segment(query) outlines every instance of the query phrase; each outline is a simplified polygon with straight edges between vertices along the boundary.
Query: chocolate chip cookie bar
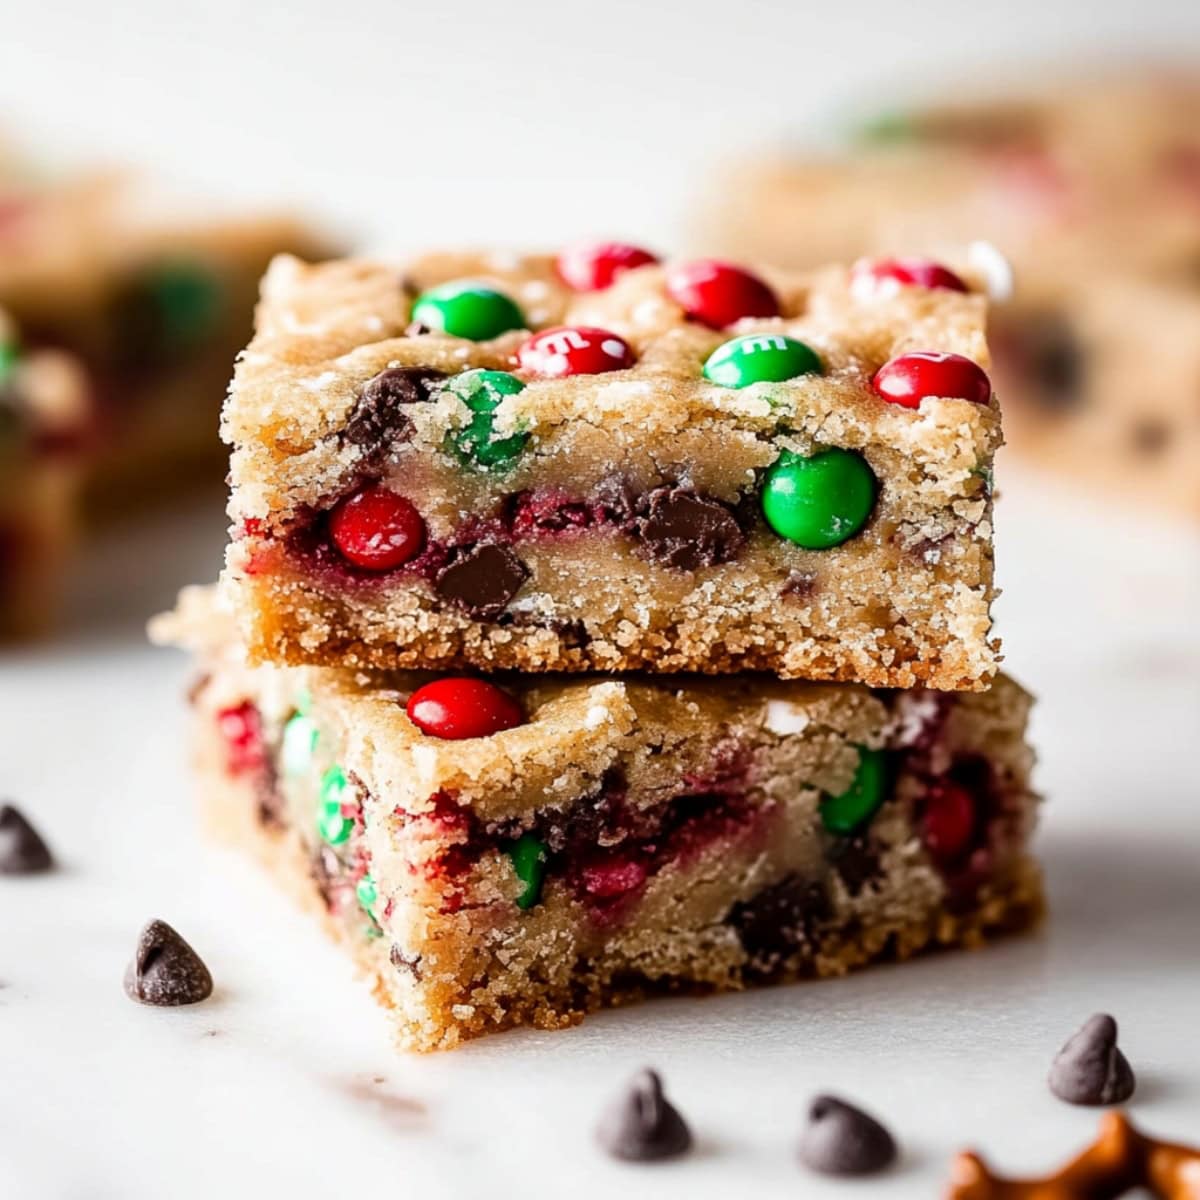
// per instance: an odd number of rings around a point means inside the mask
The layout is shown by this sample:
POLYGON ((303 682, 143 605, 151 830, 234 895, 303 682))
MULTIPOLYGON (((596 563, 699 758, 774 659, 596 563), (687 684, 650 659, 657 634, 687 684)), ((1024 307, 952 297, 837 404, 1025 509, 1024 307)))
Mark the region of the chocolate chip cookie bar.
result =
POLYGON ((271 257, 281 250, 320 256, 328 244, 287 214, 213 216, 212 207, 163 196, 145 179, 115 172, 53 180, 15 170, 0 178, 0 305, 7 309, 24 347, 64 349, 83 365, 95 416, 87 457, 86 513, 89 517, 130 508, 151 494, 205 478, 221 480, 223 452, 215 431, 233 360, 250 333, 259 280, 271 257))
POLYGON ((82 477, 82 457, 94 427, 82 368, 70 355, 54 350, 26 350, 18 344, 14 324, 0 312, 0 641, 40 632, 56 607, 62 568, 74 539, 77 499, 82 477))
POLYGON ((1025 83, 1004 95, 916 108, 873 123, 839 153, 794 151, 739 167, 737 189, 720 189, 719 210, 701 214, 698 238, 727 252, 769 258, 791 268, 808 268, 833 256, 924 254, 952 265, 970 243, 994 269, 997 304, 989 329, 997 387, 1006 400, 1006 433, 1017 454, 1057 473, 1194 518, 1200 515, 1200 475, 1194 470, 1200 439, 1196 404, 1200 285, 1200 80, 1159 71, 1152 76, 1107 74, 1039 89, 1025 83))
POLYGON ((256 850, 350 950, 392 1015, 403 1046, 430 1050, 511 1026, 564 1027, 600 1007, 663 991, 737 989, 751 984, 839 974, 874 960, 903 958, 936 946, 970 945, 1031 923, 1041 910, 1039 876, 1027 846, 1037 808, 1024 732, 1030 697, 1003 675, 984 693, 871 690, 860 685, 694 677, 459 676, 251 664, 209 592, 194 588, 152 632, 196 653, 195 752, 207 814, 218 832, 256 850))
POLYGON ((222 424, 232 452, 232 539, 223 580, 252 658, 295 664, 383 668, 734 672, 744 670, 889 687, 985 688, 996 670, 997 644, 989 638, 992 589, 991 462, 1001 436, 983 332, 985 297, 962 286, 865 287, 841 267, 798 276, 707 260, 662 264, 635 246, 577 246, 555 257, 433 255, 406 270, 362 260, 308 266, 284 257, 267 274, 254 340, 239 363, 222 424))

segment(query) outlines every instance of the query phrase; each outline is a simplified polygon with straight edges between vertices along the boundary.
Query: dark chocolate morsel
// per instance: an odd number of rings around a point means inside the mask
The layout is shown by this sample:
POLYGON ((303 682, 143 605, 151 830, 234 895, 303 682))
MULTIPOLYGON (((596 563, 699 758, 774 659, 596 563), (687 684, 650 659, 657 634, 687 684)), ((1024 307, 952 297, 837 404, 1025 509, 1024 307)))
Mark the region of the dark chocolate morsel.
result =
POLYGON ((209 997, 213 989, 213 982, 207 967, 193 949, 171 926, 160 920, 151 920, 140 932, 134 957, 125 974, 124 985, 127 996, 140 1003, 155 1006, 176 1006, 197 1003, 209 997))
POLYGON ((860 833, 852 836, 836 838, 827 850, 827 855, 851 897, 857 897, 868 884, 879 879, 882 873, 879 849, 866 834, 860 833))
POLYGON ((687 486, 669 485, 654 489, 639 503, 639 516, 635 523, 635 533, 652 562, 685 570, 727 562, 737 555, 746 539, 732 511, 717 499, 696 493, 687 486))
POLYGON ((1136 1083, 1133 1070, 1117 1044, 1117 1023, 1111 1015, 1101 1013, 1093 1016, 1067 1041, 1053 1061, 1048 1080, 1050 1089, 1057 1097, 1071 1104, 1093 1106, 1122 1103, 1132 1096, 1136 1083))
POLYGON ((494 620, 500 615, 530 575, 528 567, 509 547, 495 543, 482 543, 455 552, 449 563, 437 575, 435 589, 439 596, 462 606, 471 617, 481 620, 494 620))
POLYGON ((379 453, 395 442, 409 436, 412 426, 404 410, 407 405, 429 401, 434 384, 446 377, 439 370, 423 367, 395 367, 381 371, 366 382, 341 434, 344 441, 364 448, 370 453, 379 453))
POLYGON ((0 808, 0 873, 9 875, 39 873, 49 870, 54 866, 52 854, 41 836, 17 808, 4 803, 0 808))
POLYGON ((827 890, 824 885, 793 874, 764 889, 746 901, 735 904, 726 920, 733 925, 754 970, 769 973, 777 968, 801 946, 812 942, 817 927, 832 914, 827 890))
POLYGON ((616 1098, 603 1115, 597 1129, 597 1139, 602 1148, 612 1156, 626 1161, 639 1162, 658 1161, 683 1155, 692 1147, 692 1136, 679 1111, 664 1097, 661 1079, 655 1071, 647 1069, 637 1073, 620 1096, 616 1098))
POLYGON ((859 1109, 833 1096, 821 1095, 812 1101, 798 1147, 798 1155, 802 1164, 814 1171, 824 1174, 844 1176, 858 1176, 876 1173, 888 1167, 896 1158, 897 1147, 890 1133, 875 1119, 859 1109))

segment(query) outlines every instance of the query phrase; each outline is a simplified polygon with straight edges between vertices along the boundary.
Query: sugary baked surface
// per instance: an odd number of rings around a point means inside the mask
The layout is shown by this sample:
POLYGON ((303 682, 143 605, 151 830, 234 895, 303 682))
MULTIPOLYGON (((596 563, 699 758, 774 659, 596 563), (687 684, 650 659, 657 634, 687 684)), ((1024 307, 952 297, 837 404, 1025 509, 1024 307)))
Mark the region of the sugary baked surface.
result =
POLYGON ((362 260, 309 266, 278 259, 265 280, 255 338, 238 365, 222 431, 232 446, 232 539, 225 576, 253 656, 274 660, 386 667, 471 665, 526 670, 774 671, 786 676, 856 680, 884 686, 982 687, 995 670, 996 646, 988 639, 992 576, 990 470, 1001 435, 997 404, 929 398, 916 410, 885 403, 869 388, 872 375, 885 361, 910 350, 953 351, 986 366, 983 296, 918 288, 867 298, 855 294, 841 268, 804 276, 760 272, 780 299, 781 317, 745 319, 720 332, 686 319, 656 264, 628 271, 604 292, 574 293, 564 286, 547 258, 439 254, 402 271, 362 260), (528 330, 477 342, 411 327, 412 299, 440 283, 475 280, 511 296, 533 330, 561 324, 599 327, 628 342, 636 361, 628 369, 542 380, 513 365, 528 330), (808 550, 774 533, 758 510, 764 474, 787 452, 804 458, 832 447, 862 456, 877 481, 878 495, 866 524, 840 546, 808 550), (515 373, 525 388, 503 398, 491 418, 495 438, 523 438, 520 453, 497 469, 478 469, 452 450, 473 414, 454 388, 436 383, 425 398, 384 419, 368 405, 371 380, 396 368, 456 375, 477 368, 515 373), (425 551, 405 567, 380 573, 358 571, 331 549, 325 522, 340 501, 377 484, 409 499, 424 523, 425 551), (818 353, 823 373, 732 389, 705 380, 700 369, 711 352, 737 334, 792 336, 818 353), (698 497, 703 511, 723 523, 723 543, 696 548, 694 524, 664 548, 645 533, 658 506, 687 505, 698 497), (444 587, 444 571, 497 544, 503 586, 444 587))
POLYGON ((767 257, 795 268, 810 268, 829 256, 928 254, 953 265, 968 244, 985 238, 1009 258, 1017 286, 1012 296, 993 309, 989 330, 997 388, 1005 399, 1006 435, 1016 454, 1101 489, 1194 517, 1200 513, 1200 481, 1193 467, 1200 449, 1200 412, 1196 407, 1200 258, 1200 86, 1194 76, 1100 75, 1041 88, 1023 81, 1000 98, 985 96, 892 113, 863 141, 838 155, 797 152, 737 167, 738 189, 720 189, 716 210, 701 205, 696 239, 727 253, 767 257))
POLYGON ((191 647, 201 669, 193 693, 197 756, 206 811, 216 831, 257 849, 351 947, 396 1018, 398 1040, 410 1048, 433 1049, 520 1023, 561 1028, 596 1008, 660 990, 734 988, 774 980, 835 974, 877 958, 906 957, 927 946, 980 943, 987 935, 1030 924, 1041 910, 1040 885, 1027 846, 1037 810, 1024 731, 1030 697, 1004 676, 984 694, 875 693, 856 685, 818 685, 764 680, 506 680, 524 715, 523 723, 490 736, 448 742, 421 732, 406 715, 404 701, 429 675, 390 673, 362 676, 321 668, 252 667, 202 594, 194 592, 155 635, 191 647))

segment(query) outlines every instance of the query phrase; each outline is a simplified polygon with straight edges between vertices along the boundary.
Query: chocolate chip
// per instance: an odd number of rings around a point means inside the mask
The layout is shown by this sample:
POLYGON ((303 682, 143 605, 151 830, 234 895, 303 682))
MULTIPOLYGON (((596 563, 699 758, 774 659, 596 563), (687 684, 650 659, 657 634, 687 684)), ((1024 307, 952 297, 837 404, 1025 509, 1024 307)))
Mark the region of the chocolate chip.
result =
POLYGON ((664 1096, 660 1077, 652 1070, 646 1069, 637 1073, 630 1082, 625 1092, 615 1100, 603 1116, 597 1128, 597 1139, 602 1148, 614 1157, 627 1161, 644 1162, 664 1160, 684 1155, 692 1147, 692 1135, 680 1113, 664 1096))
POLYGON ((484 543, 454 551, 450 561, 436 576, 435 591, 444 599, 459 604, 471 617, 481 620, 494 620, 500 615, 530 575, 528 567, 509 547, 494 543, 484 543))
POLYGON ((738 554, 746 538, 731 510, 716 498, 695 493, 690 487, 671 485, 654 489, 639 502, 635 533, 652 562, 688 571, 729 561, 738 554))
POLYGON ((836 838, 830 846, 827 855, 850 895, 856 898, 868 884, 880 878, 882 873, 880 857, 878 849, 868 835, 858 834, 853 836, 836 838))
POLYGON ((1071 1104, 1092 1106, 1122 1103, 1132 1097, 1136 1082, 1131 1066, 1117 1045, 1118 1030, 1116 1020, 1110 1015, 1101 1013, 1093 1016, 1067 1041, 1054 1060, 1049 1076, 1049 1087, 1057 1097, 1071 1104))
POLYGON ((366 449, 368 454, 380 454, 393 444, 411 435, 411 422, 404 411, 407 405, 429 401, 434 384, 445 377, 442 372, 427 367, 397 367, 383 370, 366 382, 341 434, 343 441, 366 449))
POLYGON ((192 948, 171 926, 160 920, 152 920, 141 930, 134 957, 125 974, 124 987, 128 997, 140 1003, 155 1006, 176 1006, 197 1003, 209 997, 213 989, 213 982, 207 967, 192 948))
POLYGON ((875 1119, 859 1109, 833 1096, 823 1095, 814 1099, 809 1108, 807 1123, 801 1135, 797 1153, 801 1163, 814 1171, 824 1174, 844 1176, 858 1176, 876 1173, 890 1165, 896 1159, 897 1147, 890 1133, 875 1119))
POLYGON ((54 864, 50 850, 40 835, 17 808, 8 804, 0 805, 0 874, 12 875, 37 873, 50 870, 54 864))
POLYGON ((609 520, 620 525, 627 525, 635 519, 638 496, 637 491, 629 481, 621 475, 607 475, 596 487, 593 493, 593 503, 604 519, 609 520))
POLYGON ((801 946, 812 943, 817 929, 833 915, 826 886, 793 874, 764 889, 748 900, 734 905, 726 921, 736 929, 753 971, 768 973, 776 969, 801 946))

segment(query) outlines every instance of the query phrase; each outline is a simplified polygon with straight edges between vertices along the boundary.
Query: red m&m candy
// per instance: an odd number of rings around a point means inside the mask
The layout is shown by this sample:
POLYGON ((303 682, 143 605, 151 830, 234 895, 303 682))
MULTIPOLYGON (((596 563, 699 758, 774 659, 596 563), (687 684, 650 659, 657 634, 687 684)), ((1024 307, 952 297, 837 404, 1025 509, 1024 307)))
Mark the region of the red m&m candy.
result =
POLYGON ((456 740, 483 737, 520 725, 524 722, 524 715, 518 702, 506 692, 483 680, 467 677, 439 679, 423 686, 411 695, 406 706, 407 717, 425 734, 447 740, 456 740))
POLYGON ((424 522, 411 502, 381 486, 372 486, 341 501, 330 516, 330 536, 338 551, 351 563, 367 570, 380 571, 394 568, 414 558, 423 549, 425 533, 424 522))
POLYGON ((925 397, 961 399, 987 405, 993 392, 988 376, 975 362, 961 355, 936 352, 911 352, 892 359, 877 371, 872 381, 873 390, 884 400, 910 408, 917 408, 925 397))
POLYGON ((868 296, 893 292, 904 286, 911 286, 967 292, 968 286, 957 274, 933 261, 919 258, 887 258, 871 260, 861 259, 851 268, 851 287, 858 296, 868 296))
POLYGON ((977 817, 975 803, 971 794, 966 788, 948 778, 932 783, 925 798, 921 819, 923 841, 931 856, 940 862, 947 863, 962 857, 970 847, 976 832, 977 817))
POLYGON ((671 298, 682 307, 689 318, 715 329, 724 328, 745 317, 773 317, 780 314, 780 306, 776 295, 766 283, 755 275, 739 267, 716 260, 700 260, 673 266, 666 275, 666 289, 671 298))
POLYGON ((562 326, 545 330, 533 336, 519 348, 518 357, 519 367, 530 374, 544 378, 556 378, 584 374, 596 374, 633 367, 636 359, 632 348, 618 335, 596 327, 584 326, 562 326))
POLYGON ((562 249, 556 259, 557 272, 566 285, 576 291, 589 292, 608 288, 620 274, 631 269, 658 262, 656 255, 637 246, 616 242, 582 243, 562 249))

